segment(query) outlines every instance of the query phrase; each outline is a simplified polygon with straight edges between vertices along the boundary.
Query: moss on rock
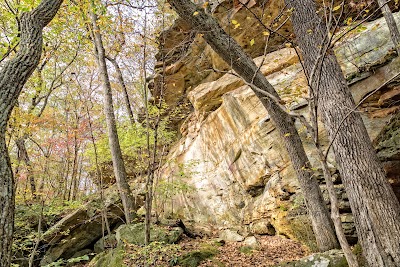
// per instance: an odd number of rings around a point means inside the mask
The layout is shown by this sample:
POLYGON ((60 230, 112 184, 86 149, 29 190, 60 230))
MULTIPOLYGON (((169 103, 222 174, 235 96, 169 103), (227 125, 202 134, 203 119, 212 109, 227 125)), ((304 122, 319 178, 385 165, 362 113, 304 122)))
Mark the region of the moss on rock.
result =
POLYGON ((274 266, 277 267, 347 267, 348 265, 344 255, 342 251, 340 250, 332 250, 322 253, 317 253, 299 260, 298 261, 288 262, 278 265, 274 266))
MULTIPOLYGON (((116 237, 118 244, 125 243, 133 244, 138 245, 145 245, 145 227, 144 223, 139 223, 132 225, 121 225, 116 231, 116 237)), ((174 228, 171 230, 169 230, 155 225, 151 227, 151 239, 150 237, 151 242, 155 241, 170 244, 177 242, 180 238, 183 232, 182 228, 174 228)))
POLYGON ((123 246, 120 246, 116 248, 115 249, 103 252, 99 254, 89 263, 88 267, 121 267, 126 266, 123 261, 125 252, 123 246))
POLYGON ((184 267, 197 267, 202 262, 207 259, 211 258, 219 253, 218 249, 215 247, 209 244, 203 244, 201 249, 187 253, 180 257, 179 257, 178 261, 178 265, 184 267))

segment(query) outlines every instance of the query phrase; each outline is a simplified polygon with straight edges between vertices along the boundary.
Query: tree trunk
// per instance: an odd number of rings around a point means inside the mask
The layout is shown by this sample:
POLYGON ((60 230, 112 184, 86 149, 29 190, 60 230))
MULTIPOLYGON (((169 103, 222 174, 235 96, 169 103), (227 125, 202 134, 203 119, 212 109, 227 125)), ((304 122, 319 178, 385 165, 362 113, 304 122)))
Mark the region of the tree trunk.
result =
MULTIPOLYGON (((355 220, 357 232, 366 258, 370 266, 400 266, 400 205, 392 189, 387 181, 381 164, 377 157, 359 112, 354 112, 355 104, 339 65, 332 50, 328 50, 322 62, 321 71, 315 74, 320 80, 318 87, 311 87, 320 89, 313 94, 318 95, 318 108, 332 144, 340 173, 348 196, 355 220)), ((311 0, 286 0, 288 7, 293 9, 292 22, 299 46, 302 50, 306 74, 310 76, 319 57, 321 46, 326 45, 327 35, 326 26, 321 18, 317 14, 315 2, 311 0)))
POLYGON ((42 29, 54 18, 63 0, 43 0, 36 9, 30 12, 21 14, 20 24, 21 34, 20 47, 14 58, 4 64, 0 71, 0 148, 1 152, 0 157, 0 267, 6 267, 10 266, 11 260, 11 251, 13 227, 15 199, 14 190, 14 180, 13 176, 5 138, 6 129, 10 114, 24 85, 32 73, 39 62, 41 56, 43 39, 42 38, 42 29))
POLYGON ((28 174, 27 175, 27 179, 29 180, 30 184, 31 192, 33 200, 34 199, 36 199, 36 182, 34 176, 32 172, 32 165, 26 148, 25 141, 25 136, 22 137, 16 140, 16 144, 18 149, 18 158, 20 161, 24 161, 25 165, 26 165, 28 174))
POLYGON ((124 209, 127 224, 130 224, 134 216, 135 216, 134 201, 127 179, 126 171, 122 156, 117 130, 114 112, 112 94, 112 90, 108 74, 105 55, 105 51, 99 27, 97 23, 97 16, 94 12, 95 8, 93 1, 90 3, 92 4, 90 13, 93 30, 94 43, 96 48, 100 74, 102 78, 104 93, 104 109, 108 131, 109 142, 112 158, 114 173, 124 209))
POLYGON ((113 64, 116 71, 117 77, 118 80, 120 85, 121 85, 124 97, 125 104, 131 124, 132 125, 136 124, 135 123, 135 118, 132 109, 130 101, 128 92, 127 90, 125 81, 123 77, 122 72, 116 59, 115 58, 105 57, 113 64))
POLYGON ((77 179, 78 171, 78 158, 79 146, 77 138, 77 125, 76 128, 74 130, 74 138, 73 136, 74 144, 74 152, 72 164, 72 171, 71 176, 70 189, 68 199, 69 201, 73 201, 76 200, 76 194, 78 190, 78 183, 77 179))
POLYGON ((377 0, 378 3, 381 8, 382 13, 385 19, 390 32, 391 38, 392 40, 398 56, 400 56, 400 33, 393 15, 388 4, 388 1, 384 0, 377 0))
MULTIPOLYGON (((319 249, 323 251, 339 247, 336 237, 332 222, 325 204, 317 181, 312 175, 309 161, 303 147, 302 142, 295 127, 293 118, 283 111, 275 101, 265 97, 266 96, 255 89, 255 93, 267 110, 276 127, 279 132, 291 159, 293 167, 296 172, 299 182, 309 213, 319 249)), ((253 84, 257 87, 278 99, 279 97, 275 90, 258 68, 254 62, 237 43, 237 42, 226 33, 212 16, 205 13, 202 8, 198 7, 188 0, 169 0, 169 2, 178 14, 184 19, 192 24, 193 29, 197 30, 203 34, 203 37, 219 56, 220 56, 247 82, 253 84)))

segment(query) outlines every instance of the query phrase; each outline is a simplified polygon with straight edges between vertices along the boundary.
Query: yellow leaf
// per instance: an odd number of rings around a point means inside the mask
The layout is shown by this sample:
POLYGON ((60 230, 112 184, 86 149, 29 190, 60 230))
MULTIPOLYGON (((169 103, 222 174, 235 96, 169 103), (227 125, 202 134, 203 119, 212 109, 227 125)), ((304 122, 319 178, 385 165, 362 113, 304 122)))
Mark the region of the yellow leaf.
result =
POLYGON ((289 133, 285 133, 284 136, 287 137, 291 136, 291 134, 289 133))
POLYGON ((193 16, 195 16, 199 14, 198 10, 197 12, 196 10, 193 14, 193 16))
POLYGON ((208 1, 203 4, 203 8, 207 8, 209 6, 209 2, 208 1))
POLYGON ((269 36, 270 34, 268 31, 264 31, 263 34, 265 36, 269 36))
POLYGON ((253 39, 250 41, 250 45, 253 46, 255 44, 255 40, 253 39))
POLYGON ((285 45, 288 49, 289 48, 291 47, 291 43, 285 43, 285 45))
POLYGON ((352 23, 353 19, 351 17, 346 20, 346 24, 349 25, 352 23))
POLYGON ((235 20, 233 20, 231 21, 233 25, 235 25, 239 23, 235 20))
POLYGON ((234 28, 235 29, 237 29, 240 25, 240 23, 239 23, 235 25, 234 28))
POLYGON ((341 7, 341 5, 337 5, 339 6, 335 6, 333 9, 333 11, 336 11, 340 9, 341 7))

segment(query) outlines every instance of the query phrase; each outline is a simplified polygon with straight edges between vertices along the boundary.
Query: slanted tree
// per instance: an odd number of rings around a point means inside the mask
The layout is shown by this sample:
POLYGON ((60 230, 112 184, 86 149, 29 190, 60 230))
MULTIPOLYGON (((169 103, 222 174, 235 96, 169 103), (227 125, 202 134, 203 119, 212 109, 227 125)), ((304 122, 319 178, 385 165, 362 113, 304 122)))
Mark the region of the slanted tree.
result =
POLYGON ((8 267, 11 263, 11 250, 13 229, 15 201, 14 190, 14 180, 5 137, 8 120, 24 85, 38 64, 41 56, 43 40, 42 33, 43 29, 54 17, 62 4, 63 0, 42 0, 40 4, 31 12, 23 13, 20 18, 20 46, 14 57, 4 64, 0 71, 0 267, 8 267))
POLYGON ((390 8, 388 4, 391 1, 381 0, 377 0, 378 3, 381 8, 382 13, 385 19, 390 32, 391 38, 398 56, 399 54, 400 56, 400 33, 393 15, 390 8))
POLYGON ((211 15, 205 13, 201 7, 197 6, 189 0, 169 0, 169 2, 178 14, 192 25, 192 28, 202 34, 204 38, 217 54, 232 67, 234 71, 240 75, 252 88, 266 109, 280 134, 297 175, 299 182, 308 210, 319 249, 323 251, 335 248, 339 246, 330 216, 322 196, 317 180, 313 177, 309 160, 306 154, 301 140, 294 123, 294 119, 282 109, 279 103, 280 99, 278 94, 260 71, 250 56, 246 54, 236 41, 228 35, 211 15))
POLYGON ((105 56, 113 65, 116 72, 117 79, 121 87, 123 94, 124 103, 132 126, 133 125, 135 124, 135 117, 132 108, 127 88, 126 83, 123 77, 123 74, 116 58, 113 58, 109 56, 105 56))
POLYGON ((127 181, 127 175, 122 155, 117 129, 113 105, 112 89, 107 69, 105 47, 104 49, 100 28, 97 22, 97 16, 95 12, 95 7, 94 0, 92 0, 91 3, 90 17, 93 30, 93 40, 95 47, 99 70, 103 85, 104 95, 104 112, 105 114, 108 132, 109 143, 113 165, 114 173, 119 192, 122 201, 127 224, 131 223, 135 213, 135 204, 130 187, 127 181))
POLYGON ((341 177, 346 190, 354 217, 358 236, 369 266, 400 266, 400 205, 391 187, 386 179, 382 165, 377 156, 361 117, 355 109, 355 104, 346 81, 329 42, 329 32, 323 20, 318 16, 316 4, 313 0, 285 0, 288 7, 292 12, 291 18, 299 47, 302 51, 305 70, 307 77, 318 77, 318 79, 311 79, 311 87, 317 97, 317 107, 329 136, 341 177), (326 52, 320 53, 326 48, 326 52))

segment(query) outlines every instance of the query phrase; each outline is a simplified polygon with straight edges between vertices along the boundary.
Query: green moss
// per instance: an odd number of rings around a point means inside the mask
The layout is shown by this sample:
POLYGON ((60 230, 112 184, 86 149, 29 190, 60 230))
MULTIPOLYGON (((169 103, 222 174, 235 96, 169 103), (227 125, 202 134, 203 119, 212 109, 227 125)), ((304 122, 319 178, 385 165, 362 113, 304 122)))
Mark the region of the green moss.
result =
POLYGON ((217 240, 213 242, 213 245, 216 247, 220 247, 224 245, 224 241, 217 240))
POLYGON ((188 253, 178 258, 178 264, 183 267, 196 267, 202 262, 207 259, 211 258, 219 253, 218 249, 211 244, 201 244, 201 249, 194 251, 188 253))
POLYGON ((196 267, 203 261, 214 256, 215 254, 210 251, 206 251, 200 250, 198 251, 194 251, 187 254, 181 257, 178 261, 179 265, 183 267, 196 267))
POLYGON ((317 266, 340 267, 348 267, 347 261, 346 260, 343 254, 340 250, 333 250, 322 253, 315 254, 297 261, 282 263, 278 265, 275 266, 277 267, 306 267, 317 266))
POLYGON ((306 215, 302 216, 298 216, 294 218, 290 221, 290 227, 292 234, 294 238, 295 239, 301 242, 306 246, 313 252, 318 252, 318 248, 315 237, 309 217, 306 215))
POLYGON ((280 204, 279 209, 283 211, 288 211, 288 207, 285 205, 281 205, 280 204))
POLYGON ((128 245, 126 247, 126 254, 124 261, 126 265, 131 266, 173 266, 177 264, 178 255, 181 250, 181 246, 174 244, 168 244, 157 242, 152 242, 148 246, 128 245))
MULTIPOLYGON (((145 227, 144 223, 139 223, 134 225, 123 225, 118 228, 116 233, 116 237, 119 243, 121 242, 125 242, 130 244, 143 245, 145 244, 145 227)), ((151 241, 163 242, 169 244, 174 243, 178 241, 183 232, 181 228, 177 228, 170 230, 165 229, 154 224, 151 228, 151 241)))
POLYGON ((365 258, 362 253, 362 248, 360 244, 356 244, 353 249, 353 254, 355 254, 358 262, 360 266, 367 266, 367 262, 365 258))
POLYGON ((120 246, 115 249, 108 251, 103 252, 99 254, 89 263, 89 267, 119 267, 126 266, 123 261, 125 253, 124 247, 120 246))
POLYGON ((239 251, 244 254, 252 254, 253 252, 253 248, 249 246, 243 246, 239 248, 239 251))

